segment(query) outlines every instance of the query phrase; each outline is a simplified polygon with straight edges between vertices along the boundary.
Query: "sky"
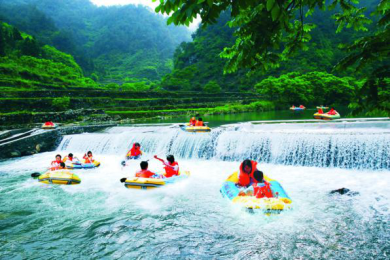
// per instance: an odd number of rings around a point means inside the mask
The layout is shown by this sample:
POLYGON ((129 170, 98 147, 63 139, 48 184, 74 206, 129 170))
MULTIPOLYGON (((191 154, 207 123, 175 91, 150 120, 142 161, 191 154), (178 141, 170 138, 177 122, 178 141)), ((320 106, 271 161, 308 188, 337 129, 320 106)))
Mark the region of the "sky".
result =
MULTIPOLYGON (((152 0, 92 0, 90 1, 99 6, 104 5, 104 6, 117 5, 124 5, 129 4, 142 5, 147 6, 153 9, 153 10, 158 6, 159 2, 160 1, 152 2, 152 0)), ((200 22, 200 19, 196 19, 189 27, 189 30, 194 31, 197 29, 200 22)))

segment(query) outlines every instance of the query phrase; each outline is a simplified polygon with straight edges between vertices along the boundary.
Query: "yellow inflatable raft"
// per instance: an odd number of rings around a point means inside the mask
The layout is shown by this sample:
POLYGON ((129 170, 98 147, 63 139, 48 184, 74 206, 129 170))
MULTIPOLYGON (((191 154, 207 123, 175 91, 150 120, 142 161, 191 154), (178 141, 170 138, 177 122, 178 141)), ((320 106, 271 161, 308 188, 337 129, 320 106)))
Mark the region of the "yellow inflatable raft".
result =
POLYGON ((124 183, 126 188, 133 189, 138 189, 147 190, 152 189, 171 184, 175 183, 188 178, 190 176, 190 172, 189 171, 185 171, 182 173, 179 172, 179 175, 173 177, 161 179, 149 178, 133 177, 135 178, 127 178, 124 183))
POLYGON ((239 196, 240 188, 235 185, 238 181, 238 174, 239 173, 235 172, 225 181, 220 191, 223 197, 228 198, 233 204, 241 206, 248 209, 258 209, 266 211, 266 212, 279 211, 292 208, 292 201, 282 187, 277 181, 267 177, 268 176, 264 176, 265 180, 270 183, 271 188, 274 198, 257 198, 254 196, 239 196))
POLYGON ((187 123, 186 125, 182 125, 180 126, 183 131, 190 132, 210 132, 211 130, 211 128, 207 126, 191 126, 187 123))
POLYGON ((339 113, 336 113, 336 115, 330 115, 326 113, 316 113, 312 116, 316 119, 327 120, 341 119, 339 118, 341 117, 339 113))
POLYGON ((59 170, 57 171, 49 171, 43 174, 38 177, 38 181, 47 184, 70 185, 74 185, 79 184, 81 183, 81 179, 76 175, 67 170, 59 170))

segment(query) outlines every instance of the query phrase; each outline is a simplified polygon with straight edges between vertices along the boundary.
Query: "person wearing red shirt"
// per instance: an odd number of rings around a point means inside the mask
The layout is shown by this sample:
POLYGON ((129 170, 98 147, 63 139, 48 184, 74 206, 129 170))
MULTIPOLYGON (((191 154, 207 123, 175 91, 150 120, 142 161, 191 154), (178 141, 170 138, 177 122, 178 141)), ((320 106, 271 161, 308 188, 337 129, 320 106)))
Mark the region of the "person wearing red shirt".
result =
POLYGON ((258 182, 254 179, 253 174, 256 169, 257 171, 257 162, 247 159, 241 163, 239 170, 238 182, 237 185, 240 186, 247 187, 253 183, 256 182, 258 182))
POLYGON ((326 113, 330 115, 336 115, 338 113, 333 107, 330 109, 331 110, 326 113))
POLYGON ((142 161, 140 164, 141 170, 137 171, 135 176, 137 177, 148 178, 152 178, 152 176, 156 175, 156 174, 148 170, 148 162, 146 161, 142 161))
POLYGON ((127 160, 132 159, 139 159, 141 157, 142 153, 142 151, 140 149, 140 144, 138 143, 134 143, 133 146, 128 152, 126 156, 126 158, 127 160))
POLYGON ((257 198, 270 198, 274 197, 272 192, 270 183, 264 180, 264 177, 263 172, 259 171, 260 170, 255 170, 253 174, 253 178, 257 181, 250 186, 250 187, 239 192, 239 196, 254 196, 257 198))
POLYGON ((88 151, 87 154, 84 154, 83 158, 85 161, 85 163, 92 163, 96 160, 93 159, 92 152, 90 151, 88 151))
POLYGON ((191 126, 195 126, 197 121, 195 117, 192 117, 190 120, 189 125, 191 126))
POLYGON ((161 161, 164 165, 165 173, 165 177, 168 178, 179 175, 179 166, 177 162, 175 160, 173 155, 168 155, 167 157, 167 161, 164 161, 164 160, 157 157, 157 155, 155 155, 154 158, 161 161))
POLYGON ((195 126, 204 126, 204 124, 202 118, 199 118, 198 121, 197 120, 195 126))
POLYGON ((60 164, 62 163, 61 155, 57 154, 55 158, 57 159, 53 161, 52 160, 50 169, 51 171, 58 170, 60 168, 60 164))

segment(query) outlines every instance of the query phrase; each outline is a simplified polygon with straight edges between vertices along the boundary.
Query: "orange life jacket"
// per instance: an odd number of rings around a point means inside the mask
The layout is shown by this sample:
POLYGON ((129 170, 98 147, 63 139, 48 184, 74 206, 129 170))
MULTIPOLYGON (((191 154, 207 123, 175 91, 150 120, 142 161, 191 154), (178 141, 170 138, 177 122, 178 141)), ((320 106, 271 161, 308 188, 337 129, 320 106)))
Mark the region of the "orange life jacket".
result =
POLYGON ((93 157, 91 156, 92 157, 84 156, 83 158, 85 161, 85 163, 93 163, 94 161, 93 157))
POLYGON ((137 177, 147 178, 151 178, 151 177, 156 174, 152 172, 146 169, 147 170, 141 170, 137 171, 136 176, 137 177))
POLYGON ((252 169, 250 174, 245 173, 243 170, 243 164, 242 162, 239 169, 240 171, 239 176, 238 185, 243 186, 248 186, 252 183, 251 182, 257 183, 258 182, 254 179, 253 174, 256 169, 258 163, 252 160, 251 161, 252 169))
MULTIPOLYGON (((173 176, 178 175, 179 171, 179 168, 177 167, 177 170, 175 170, 168 166, 165 166, 164 168, 166 173, 165 176, 166 177, 168 178, 173 176)), ((170 166, 171 166, 175 167, 173 166, 178 166, 178 163, 176 162, 174 162, 171 164, 168 162, 170 166)))
POLYGON ((190 119, 190 123, 189 121, 190 126, 195 126, 197 121, 196 119, 190 119))
POLYGON ((196 126, 204 126, 204 125, 203 121, 196 121, 195 127, 196 126))
POLYGON ((272 198, 273 196, 270 184, 269 182, 264 181, 264 184, 260 184, 260 187, 258 183, 253 185, 254 187, 254 196, 256 196, 256 198, 264 198, 264 197, 268 198, 272 198))
POLYGON ((134 143, 133 146, 128 154, 130 156, 138 156, 142 154, 142 150, 141 152, 140 148, 136 148, 134 143))

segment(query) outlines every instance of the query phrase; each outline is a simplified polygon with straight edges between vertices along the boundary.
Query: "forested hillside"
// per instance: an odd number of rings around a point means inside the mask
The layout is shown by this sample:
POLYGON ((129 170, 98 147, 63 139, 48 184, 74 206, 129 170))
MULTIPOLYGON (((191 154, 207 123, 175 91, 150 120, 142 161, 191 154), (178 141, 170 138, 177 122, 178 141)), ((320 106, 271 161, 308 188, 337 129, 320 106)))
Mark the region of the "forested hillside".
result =
POLYGON ((48 45, 40 46, 35 38, 30 35, 21 32, 15 27, 0 22, 0 85, 3 89, 8 87, 10 89, 27 89, 29 90, 47 88, 84 87, 97 87, 97 85, 92 79, 84 77, 82 70, 71 55, 59 51, 55 48, 48 45))
POLYGON ((94 80, 106 83, 112 82, 119 83, 145 82, 149 83, 158 81, 162 76, 171 71, 172 67, 171 58, 175 49, 182 41, 189 40, 189 32, 185 27, 166 26, 166 19, 145 7, 132 5, 107 7, 97 7, 88 0, 18 0, 14 1, 0 0, 0 19, 36 37, 39 42, 51 45, 62 51, 73 55, 84 71, 86 75, 91 76, 94 80))

